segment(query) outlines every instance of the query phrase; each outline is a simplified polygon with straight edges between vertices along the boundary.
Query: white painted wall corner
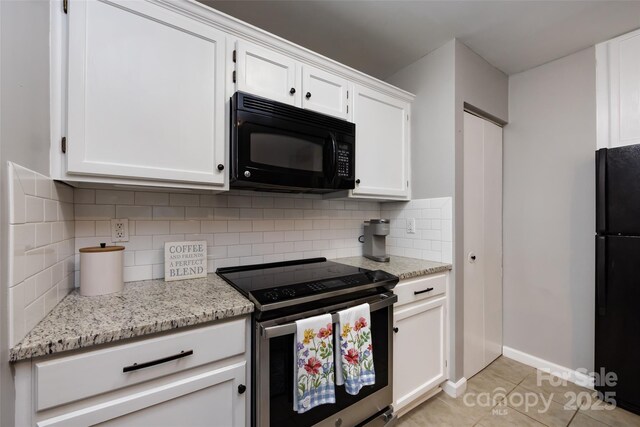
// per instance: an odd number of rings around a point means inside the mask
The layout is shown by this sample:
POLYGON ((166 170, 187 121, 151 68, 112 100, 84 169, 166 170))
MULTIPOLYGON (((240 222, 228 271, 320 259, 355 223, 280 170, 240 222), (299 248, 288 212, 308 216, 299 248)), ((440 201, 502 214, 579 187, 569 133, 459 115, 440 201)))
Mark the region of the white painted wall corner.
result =
POLYGON ((445 393, 451 397, 456 398, 463 395, 466 391, 467 387, 467 379, 464 377, 456 382, 449 380, 443 383, 441 387, 445 393))

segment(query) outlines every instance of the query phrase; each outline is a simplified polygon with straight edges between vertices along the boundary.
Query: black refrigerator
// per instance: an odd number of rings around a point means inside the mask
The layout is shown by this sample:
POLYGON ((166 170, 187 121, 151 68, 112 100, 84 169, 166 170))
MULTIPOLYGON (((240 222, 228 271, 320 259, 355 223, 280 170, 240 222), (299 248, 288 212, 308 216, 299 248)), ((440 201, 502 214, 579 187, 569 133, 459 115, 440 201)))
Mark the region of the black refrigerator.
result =
POLYGON ((640 144, 609 149, 601 149, 596 152, 596 292, 595 351, 596 390, 604 397, 613 397, 619 407, 640 414, 640 144), (617 381, 605 381, 602 372, 616 373, 617 381))

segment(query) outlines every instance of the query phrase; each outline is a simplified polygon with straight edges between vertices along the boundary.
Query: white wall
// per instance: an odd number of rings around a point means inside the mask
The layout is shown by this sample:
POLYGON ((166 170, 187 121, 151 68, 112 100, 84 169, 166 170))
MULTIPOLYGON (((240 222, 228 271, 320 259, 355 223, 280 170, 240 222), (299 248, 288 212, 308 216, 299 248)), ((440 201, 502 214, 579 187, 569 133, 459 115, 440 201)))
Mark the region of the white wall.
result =
POLYGON ((412 105, 411 130, 411 161, 412 175, 410 183, 413 199, 420 199, 453 196, 454 188, 454 148, 453 141, 455 129, 454 100, 454 92, 455 72, 454 68, 455 48, 455 39, 386 79, 390 83, 415 94, 417 98, 412 105))
POLYGON ((509 77, 509 124, 505 127, 504 140, 504 345, 569 368, 593 368, 594 360, 594 179, 594 152, 596 148, 595 65, 594 48, 590 48, 572 55, 509 77))
POLYGON ((455 319, 451 320, 452 335, 450 340, 455 344, 451 346, 453 353, 451 358, 455 360, 454 380, 458 380, 463 375, 464 329, 464 280, 462 263, 467 262, 464 252, 464 208, 463 203, 464 188, 463 184, 464 180, 464 113, 465 103, 470 105, 490 116, 503 122, 508 122, 508 79, 506 75, 456 39, 455 52, 455 163, 454 221, 453 229, 454 233, 453 258, 454 270, 452 276, 455 313, 455 319))
MULTIPOLYGON (((8 172, 7 161, 14 161, 46 175, 49 171, 49 40, 49 1, 0 1, 0 68, 0 157, 3 161, 0 165, 0 199, 0 253, 6 254, 8 249, 8 189, 7 184, 8 172)), ((8 307, 7 303, 8 287, 4 284, 8 283, 8 257, 3 256, 1 260, 0 273, 0 293, 0 426, 13 426, 13 382, 8 361, 8 307)))
POLYGON ((450 357, 451 377, 456 380, 462 376, 463 368, 463 316, 462 271, 456 267, 462 259, 463 236, 462 223, 463 121, 464 102, 504 121, 508 120, 508 80, 506 75, 492 66, 458 40, 451 41, 390 77, 387 81, 417 95, 412 107, 411 135, 412 139, 412 197, 416 199, 442 197, 453 197, 454 232, 452 284, 450 295, 453 301, 450 320, 452 344, 450 357))

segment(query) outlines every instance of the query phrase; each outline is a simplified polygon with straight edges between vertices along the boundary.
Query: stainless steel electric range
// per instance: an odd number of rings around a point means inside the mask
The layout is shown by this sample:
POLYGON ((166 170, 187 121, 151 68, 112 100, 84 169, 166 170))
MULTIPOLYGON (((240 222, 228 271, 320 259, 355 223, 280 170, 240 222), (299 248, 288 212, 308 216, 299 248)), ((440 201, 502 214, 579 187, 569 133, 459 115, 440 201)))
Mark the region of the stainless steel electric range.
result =
POLYGON ((399 278, 380 270, 374 271, 328 261, 324 258, 312 259, 217 269, 217 274, 251 300, 256 306, 253 318, 252 355, 252 425, 263 427, 339 426, 372 425, 390 426, 395 420, 392 405, 392 353, 393 349, 392 330, 393 305, 397 298, 392 291, 399 278), (343 387, 336 387, 336 403, 322 405, 302 414, 293 411, 294 353, 295 320, 331 312, 336 323, 338 311, 366 302, 370 304, 376 383, 365 387, 355 396, 346 393, 343 387))

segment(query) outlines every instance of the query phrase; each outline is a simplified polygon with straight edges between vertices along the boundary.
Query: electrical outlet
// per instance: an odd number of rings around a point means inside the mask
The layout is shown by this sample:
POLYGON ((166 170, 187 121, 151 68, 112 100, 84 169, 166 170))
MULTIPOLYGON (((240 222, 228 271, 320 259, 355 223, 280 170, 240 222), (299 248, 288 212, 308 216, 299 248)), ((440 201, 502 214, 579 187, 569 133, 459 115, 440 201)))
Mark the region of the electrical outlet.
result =
POLYGON ((406 233, 409 234, 415 234, 416 232, 416 222, 415 218, 410 218, 406 220, 406 233))
POLYGON ((111 219, 111 226, 112 242, 129 242, 129 234, 128 219, 111 219))

